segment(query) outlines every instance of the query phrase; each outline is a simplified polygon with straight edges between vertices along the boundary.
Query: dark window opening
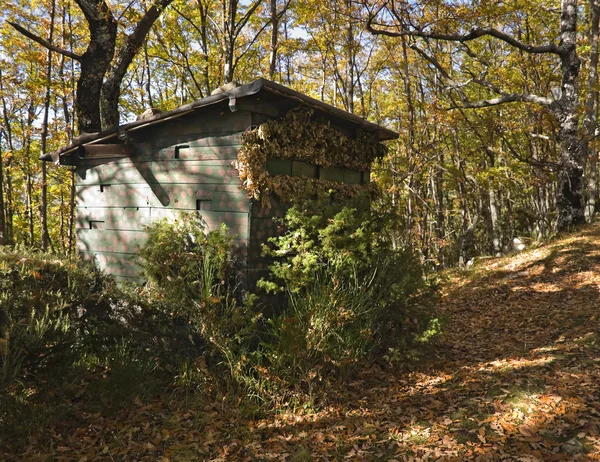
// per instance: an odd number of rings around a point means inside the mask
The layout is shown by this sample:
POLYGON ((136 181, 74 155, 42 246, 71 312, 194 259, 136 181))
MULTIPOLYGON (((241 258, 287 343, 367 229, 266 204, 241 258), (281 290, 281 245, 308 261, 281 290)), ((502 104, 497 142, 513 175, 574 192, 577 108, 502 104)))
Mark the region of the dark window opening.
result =
POLYGON ((212 201, 213 200, 205 199, 197 199, 196 202, 196 210, 211 210, 212 206, 211 207, 212 201))
POLYGON ((370 172, 364 171, 354 170, 342 167, 324 167, 306 162, 302 161, 276 158, 269 158, 266 167, 268 173, 272 175, 284 175, 297 177, 301 176, 311 178, 322 179, 335 182, 347 184, 368 184, 370 172))
POLYGON ((174 158, 176 159, 180 159, 180 151, 183 149, 187 149, 190 147, 187 145, 181 145, 175 147, 174 158))
POLYGON ((368 171, 361 171, 361 184, 366 184, 370 183, 370 171, 366 170, 368 171))
POLYGON ((89 228, 90 230, 95 229, 105 229, 105 222, 100 220, 90 220, 89 223, 89 228))

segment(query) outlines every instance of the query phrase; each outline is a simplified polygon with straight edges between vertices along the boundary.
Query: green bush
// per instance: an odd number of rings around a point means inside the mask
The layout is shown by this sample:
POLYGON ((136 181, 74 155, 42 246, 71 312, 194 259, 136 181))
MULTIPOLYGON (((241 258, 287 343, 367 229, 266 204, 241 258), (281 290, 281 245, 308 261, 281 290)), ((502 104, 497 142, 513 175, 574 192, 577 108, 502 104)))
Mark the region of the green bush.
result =
POLYGON ((173 221, 159 221, 147 228, 149 238, 141 251, 143 266, 148 282, 143 295, 158 302, 190 335, 194 342, 196 357, 202 356, 206 368, 194 366, 198 360, 180 358, 176 378, 178 385, 193 386, 194 377, 206 383, 208 372, 234 386, 246 395, 273 403, 300 392, 305 397, 325 375, 325 370, 340 371, 361 362, 384 358, 393 363, 414 358, 439 329, 434 309, 436 294, 434 285, 426 279, 418 259, 408 250, 392 250, 384 237, 385 220, 370 215, 368 200, 358 199, 348 206, 329 201, 309 201, 292 207, 284 220, 286 234, 272 240, 264 252, 273 259, 270 278, 260 282, 263 288, 286 295, 287 305, 260 311, 261 304, 252 299, 242 301, 237 290, 234 244, 225 227, 208 232, 199 215, 183 214, 173 221))
POLYGON ((93 266, 78 259, 27 250, 2 247, 0 251, 0 434, 6 437, 4 442, 18 445, 35 438, 48 438, 52 425, 67 420, 74 407, 69 403, 87 398, 77 406, 90 406, 95 410, 110 402, 117 409, 137 391, 127 392, 133 385, 144 383, 144 390, 149 389, 149 364, 157 364, 156 356, 170 335, 161 331, 164 325, 156 321, 164 318, 159 311, 153 311, 153 307, 118 288, 113 278, 106 276, 93 266), (121 355, 123 341, 127 344, 127 357, 121 355), (102 390, 102 393, 87 394, 92 390, 102 390))
POLYGON ((435 314, 436 289, 434 284, 426 278, 420 263, 410 250, 393 250, 384 238, 385 218, 370 215, 368 204, 360 200, 347 206, 321 200, 297 204, 289 210, 284 222, 287 232, 282 236, 271 239, 271 247, 265 247, 265 253, 277 260, 271 265, 272 278, 261 281, 261 286, 270 291, 284 291, 288 294, 289 306, 282 314, 271 322, 273 337, 267 345, 271 364, 281 371, 296 371, 298 376, 307 376, 307 371, 319 365, 345 365, 384 357, 391 363, 416 357, 439 330, 439 322, 435 314))
POLYGON ((193 213, 182 213, 174 221, 160 220, 147 227, 148 239, 141 250, 142 266, 148 282, 145 293, 150 299, 161 300, 169 311, 183 322, 195 344, 197 354, 204 354, 210 365, 225 368, 233 383, 242 383, 241 368, 248 355, 252 346, 257 344, 256 327, 261 314, 254 312, 252 299, 242 300, 236 292, 236 264, 234 243, 225 225, 215 230, 208 232, 200 216, 193 213))
POLYGON ((40 253, 16 251, 1 249, 0 254, 0 359, 2 363, 0 381, 2 385, 7 385, 28 371, 33 372, 40 367, 44 367, 57 360, 63 361, 65 356, 70 357, 82 337, 86 335, 95 323, 106 316, 110 310, 110 299, 108 295, 114 282, 111 278, 106 278, 92 266, 82 262, 40 253))
POLYGON ((200 299, 208 300, 212 297, 217 297, 229 289, 226 285, 231 283, 235 261, 234 256, 233 240, 225 225, 216 230, 206 232, 206 227, 200 215, 182 212, 175 220, 171 221, 167 219, 159 220, 146 228, 148 238, 140 251, 143 271, 150 285, 161 290, 165 298, 176 303, 181 302, 181 309, 188 309, 187 301, 200 299))
POLYGON ((375 250, 380 245, 377 221, 364 220, 369 208, 368 198, 358 197, 348 206, 328 200, 312 200, 299 203, 290 208, 282 221, 287 231, 284 235, 270 239, 271 245, 263 245, 263 253, 275 260, 269 267, 271 275, 268 279, 259 281, 259 286, 270 292, 286 291, 296 293, 306 287, 313 281, 315 272, 327 266, 337 272, 344 272, 368 266, 375 250))

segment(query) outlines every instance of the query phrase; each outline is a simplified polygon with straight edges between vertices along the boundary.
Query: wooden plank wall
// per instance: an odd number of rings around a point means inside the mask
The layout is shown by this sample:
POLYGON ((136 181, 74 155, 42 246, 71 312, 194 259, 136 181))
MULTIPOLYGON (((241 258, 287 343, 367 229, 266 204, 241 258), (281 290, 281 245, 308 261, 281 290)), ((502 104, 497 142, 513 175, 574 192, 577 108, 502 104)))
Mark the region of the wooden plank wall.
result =
POLYGON ((180 210, 189 211, 199 210, 209 229, 214 229, 224 222, 236 236, 236 241, 244 249, 248 241, 250 208, 246 192, 242 189, 237 170, 230 164, 236 159, 241 140, 241 133, 252 124, 251 112, 242 110, 232 113, 227 108, 191 115, 135 132, 137 154, 130 158, 116 159, 82 159, 77 166, 77 239, 79 251, 85 259, 93 260, 103 269, 118 278, 138 279, 140 271, 137 254, 146 237, 145 226, 160 218, 176 216, 180 210))
MULTIPOLYGON (((283 114, 282 110, 258 98, 239 101, 237 112, 231 113, 227 107, 207 109, 203 114, 192 114, 142 130, 134 131, 136 155, 120 159, 83 159, 77 162, 77 240, 80 253, 87 259, 95 261, 101 268, 121 279, 139 279, 140 271, 138 253, 140 247, 146 240, 145 226, 160 218, 177 216, 178 212, 199 210, 209 229, 213 229, 225 223, 233 233, 247 261, 246 287, 252 289, 258 279, 267 275, 270 260, 261 256, 262 245, 283 230, 272 218, 284 216, 288 207, 273 197, 271 209, 263 209, 257 203, 251 204, 232 164, 241 144, 241 134, 247 128, 283 114)), ((346 179, 345 169, 330 169, 333 180, 357 183, 361 181, 354 177, 346 179)), ((308 164, 297 162, 297 167, 314 168, 308 164)), ((292 168, 292 163, 286 160, 285 168, 292 168)))

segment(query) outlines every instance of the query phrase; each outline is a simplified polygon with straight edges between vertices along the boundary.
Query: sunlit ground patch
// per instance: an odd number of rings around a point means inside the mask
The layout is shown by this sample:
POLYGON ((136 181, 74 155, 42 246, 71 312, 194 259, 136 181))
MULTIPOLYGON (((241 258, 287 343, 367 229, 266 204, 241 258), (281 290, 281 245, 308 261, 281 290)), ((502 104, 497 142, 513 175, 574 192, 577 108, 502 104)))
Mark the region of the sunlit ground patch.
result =
POLYGON ((538 367, 548 365, 555 361, 555 357, 551 355, 531 359, 523 358, 507 358, 493 361, 479 366, 477 370, 481 371, 496 372, 504 372, 508 370, 516 370, 526 368, 538 367))

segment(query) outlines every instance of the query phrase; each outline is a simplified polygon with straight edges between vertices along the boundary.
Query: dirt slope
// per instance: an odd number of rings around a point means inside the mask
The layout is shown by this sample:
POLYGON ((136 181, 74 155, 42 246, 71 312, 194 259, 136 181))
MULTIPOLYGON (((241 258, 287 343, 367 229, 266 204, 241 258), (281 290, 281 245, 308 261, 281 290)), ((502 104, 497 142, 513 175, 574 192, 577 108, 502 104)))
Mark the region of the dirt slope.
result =
POLYGON ((331 390, 330 406, 319 410, 299 410, 257 420, 244 419, 237 410, 225 409, 218 403, 187 403, 166 399, 162 402, 146 405, 117 421, 99 420, 56 442, 55 460, 152 460, 175 461, 198 460, 507 460, 533 461, 572 460, 600 460, 600 227, 596 226, 512 258, 488 260, 468 273, 452 277, 445 283, 442 310, 449 318, 446 334, 436 356, 412 373, 384 373, 370 370, 340 390, 331 390))

